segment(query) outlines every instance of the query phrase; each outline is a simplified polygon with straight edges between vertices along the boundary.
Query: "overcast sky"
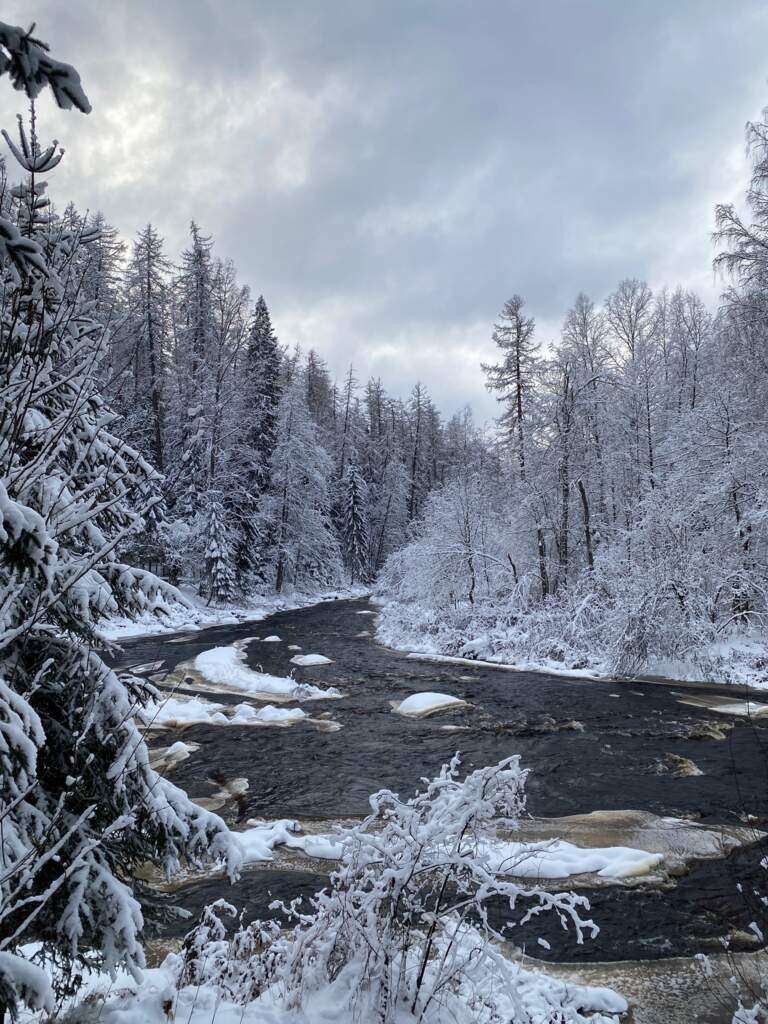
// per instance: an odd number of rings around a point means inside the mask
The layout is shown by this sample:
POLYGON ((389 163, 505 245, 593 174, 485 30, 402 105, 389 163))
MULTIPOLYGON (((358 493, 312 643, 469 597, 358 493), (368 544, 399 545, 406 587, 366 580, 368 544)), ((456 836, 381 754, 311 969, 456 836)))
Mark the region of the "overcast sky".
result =
MULTIPOLYGON (((469 401, 482 419, 496 411, 484 388, 479 361, 491 357, 490 329, 502 302, 516 291, 525 297, 545 343, 556 336, 565 311, 580 289, 601 301, 623 276, 697 288, 712 305, 720 289, 711 272, 713 205, 741 198, 747 176, 743 127, 768 101, 768 7, 763 0, 493 0, 248 0, 38 0, 6 3, 3 19, 26 26, 32 17, 57 58, 76 64, 94 108, 90 117, 56 111, 51 99, 41 105, 41 133, 60 138, 68 153, 49 183, 57 204, 72 198, 81 209, 100 209, 128 238, 150 220, 163 234, 174 257, 184 245, 191 217, 215 238, 217 254, 234 258, 244 282, 265 295, 282 342, 317 348, 338 375, 352 359, 360 377, 380 375, 391 392, 403 394, 420 378, 447 413, 469 401)), ((9 128, 21 102, 7 89, 1 95, 2 123, 9 128)))

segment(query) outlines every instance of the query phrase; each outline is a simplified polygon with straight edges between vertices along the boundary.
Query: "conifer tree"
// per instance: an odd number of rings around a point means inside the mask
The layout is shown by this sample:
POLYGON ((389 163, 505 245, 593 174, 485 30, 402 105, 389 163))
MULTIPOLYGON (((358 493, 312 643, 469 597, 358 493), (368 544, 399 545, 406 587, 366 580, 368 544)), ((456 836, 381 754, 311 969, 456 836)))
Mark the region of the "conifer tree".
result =
POLYGON ((350 573, 352 582, 363 580, 367 573, 369 550, 369 530, 366 485, 356 466, 350 463, 343 482, 343 502, 341 512, 341 522, 342 544, 345 562, 350 573))
POLYGON ((174 497, 182 517, 189 520, 200 511, 202 494, 207 489, 209 460, 207 419, 209 372, 208 361, 213 337, 212 308, 212 273, 211 238, 202 235, 194 221, 190 225, 191 245, 183 254, 180 278, 177 283, 178 307, 175 328, 176 342, 175 365, 179 395, 178 415, 181 438, 181 459, 176 471, 172 476, 174 497))
POLYGON ((341 576, 341 554, 332 526, 330 508, 330 484, 333 468, 332 460, 320 442, 318 429, 309 412, 306 397, 306 382, 302 368, 296 367, 281 400, 278 437, 273 463, 271 492, 263 513, 274 525, 274 588, 280 593, 288 582, 296 586, 325 586, 337 583, 341 576))
POLYGON ((231 566, 224 509, 221 500, 221 492, 210 492, 205 534, 206 543, 205 550, 205 578, 208 602, 224 603, 233 599, 235 592, 235 576, 231 566))
POLYGON ((235 552, 235 564, 243 591, 250 584, 264 581, 264 553, 270 542, 268 524, 262 519, 259 526, 259 511, 263 497, 269 490, 273 458, 278 437, 278 412, 281 390, 281 353, 265 300, 260 295, 254 310, 243 366, 243 385, 239 408, 240 421, 230 468, 232 485, 230 502, 239 531, 235 552))
MULTIPOLYGON (((22 1003, 51 1010, 53 996, 41 971, 22 958, 22 944, 40 941, 59 963, 58 987, 65 988, 73 967, 87 950, 90 963, 134 971, 144 963, 140 940, 145 918, 131 882, 137 865, 150 859, 171 875, 185 858, 196 862, 223 856, 233 870, 238 857, 222 820, 190 803, 186 795, 154 772, 133 715, 153 691, 139 679, 121 679, 102 661, 99 622, 110 613, 132 614, 151 608, 169 591, 157 578, 119 563, 114 552, 138 521, 131 508, 145 508, 154 472, 136 451, 120 443, 109 429, 113 418, 98 392, 96 372, 104 349, 104 328, 61 282, 87 232, 65 230, 49 213, 39 176, 62 158, 55 145, 42 150, 35 135, 22 134, 12 151, 29 177, 14 193, 18 220, 9 230, 0 225, 6 243, 0 266, 0 342, 0 593, 4 612, 0 632, 0 872, 0 1015, 22 1003)), ((61 105, 90 109, 73 70, 57 63, 19 31, 0 25, 0 45, 6 48, 0 67, 32 95, 48 80, 61 105)))

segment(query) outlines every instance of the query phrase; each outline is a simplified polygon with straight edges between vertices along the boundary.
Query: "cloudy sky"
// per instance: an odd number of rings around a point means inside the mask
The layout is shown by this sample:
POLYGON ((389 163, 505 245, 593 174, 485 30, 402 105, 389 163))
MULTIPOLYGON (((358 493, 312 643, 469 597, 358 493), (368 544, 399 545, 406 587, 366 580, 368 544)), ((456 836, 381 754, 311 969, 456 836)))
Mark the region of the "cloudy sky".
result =
MULTIPOLYGON (((36 0, 35 5, 13 1, 3 11, 4 20, 27 25, 32 17, 56 56, 77 66, 94 108, 89 117, 59 112, 48 99, 41 110, 42 133, 60 138, 68 153, 49 185, 55 200, 102 211, 128 237, 149 220, 159 227, 174 255, 183 247, 191 217, 215 238, 218 254, 234 258, 244 282, 265 295, 282 341, 317 348, 339 375, 352 359, 360 377, 375 373, 397 394, 421 378, 446 412, 469 400, 482 418, 494 413, 494 401, 485 393, 479 361, 491 355, 490 328, 500 306, 514 291, 524 295, 544 342, 556 337, 564 312, 580 289, 599 301, 625 276, 645 277, 652 285, 693 286, 714 304, 719 288, 711 273, 713 204, 740 199, 746 179, 743 126, 768 102, 768 6, 761 0, 210 0, 36 0)), ((10 127, 20 102, 6 89, 1 96, 2 123, 10 127)))

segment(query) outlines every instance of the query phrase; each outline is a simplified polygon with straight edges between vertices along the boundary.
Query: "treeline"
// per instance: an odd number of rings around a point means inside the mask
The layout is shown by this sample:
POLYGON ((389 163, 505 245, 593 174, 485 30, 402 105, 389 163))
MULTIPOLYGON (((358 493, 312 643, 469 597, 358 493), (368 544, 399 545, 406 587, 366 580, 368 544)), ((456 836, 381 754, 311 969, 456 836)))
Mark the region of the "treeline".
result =
POLYGON ((417 383, 406 401, 389 396, 378 379, 360 383, 351 367, 341 383, 333 380, 321 355, 280 344, 263 296, 254 302, 231 261, 217 257, 211 240, 192 222, 188 248, 172 263, 156 230, 149 224, 128 247, 101 215, 85 223, 70 205, 61 218, 71 230, 97 229, 98 237, 77 252, 82 264, 73 278, 99 321, 109 326, 109 339, 100 372, 104 396, 119 418, 112 428, 163 474, 158 486, 162 498, 124 552, 126 560, 197 585, 210 600, 225 602, 264 590, 312 589, 371 579, 403 539, 409 524, 419 517, 429 494, 448 479, 480 438, 467 411, 444 423, 423 385, 417 383))
POLYGON ((411 609, 389 615, 390 638, 412 643, 428 634, 444 649, 528 661, 599 665, 626 672, 668 661, 696 663, 702 670, 739 678, 741 662, 747 675, 764 676, 764 628, 768 587, 766 528, 768 521, 768 183, 768 124, 749 126, 756 166, 748 197, 751 221, 743 222, 731 206, 717 208, 718 267, 733 276, 717 310, 709 312, 698 295, 682 289, 653 292, 644 281, 626 279, 600 304, 580 294, 566 315, 558 342, 543 347, 519 295, 506 302, 493 333, 500 354, 486 369, 488 387, 500 398, 499 460, 471 471, 431 497, 411 544, 390 560, 381 583, 385 592, 425 609, 422 620, 411 609), (741 643, 752 629, 754 647, 741 643))

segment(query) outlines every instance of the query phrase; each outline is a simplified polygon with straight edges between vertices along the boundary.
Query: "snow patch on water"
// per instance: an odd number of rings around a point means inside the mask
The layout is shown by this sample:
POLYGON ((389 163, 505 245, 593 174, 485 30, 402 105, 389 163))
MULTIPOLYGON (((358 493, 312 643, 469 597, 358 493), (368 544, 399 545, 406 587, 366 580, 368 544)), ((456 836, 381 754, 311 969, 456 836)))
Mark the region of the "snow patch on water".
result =
POLYGON ((447 694, 431 692, 414 693, 394 707, 395 712, 404 716, 421 717, 449 708, 461 706, 468 706, 465 700, 447 694))
POLYGON ((306 655, 296 655, 290 659, 291 663, 296 665, 305 667, 326 665, 332 663, 333 660, 319 654, 310 654, 306 655))
POLYGON ((499 841, 489 844, 481 851, 494 871, 511 876, 533 879, 559 879, 581 874, 591 873, 607 879, 621 879, 647 874, 664 861, 663 854, 625 847, 583 848, 559 839, 538 843, 499 841))
POLYGON ((279 677, 253 670, 245 664, 243 653, 233 646, 213 648, 201 653, 194 659, 194 668, 204 679, 210 683, 242 690, 251 694, 269 694, 288 699, 318 699, 341 696, 340 691, 333 688, 323 689, 306 684, 301 684, 291 677, 279 677))

